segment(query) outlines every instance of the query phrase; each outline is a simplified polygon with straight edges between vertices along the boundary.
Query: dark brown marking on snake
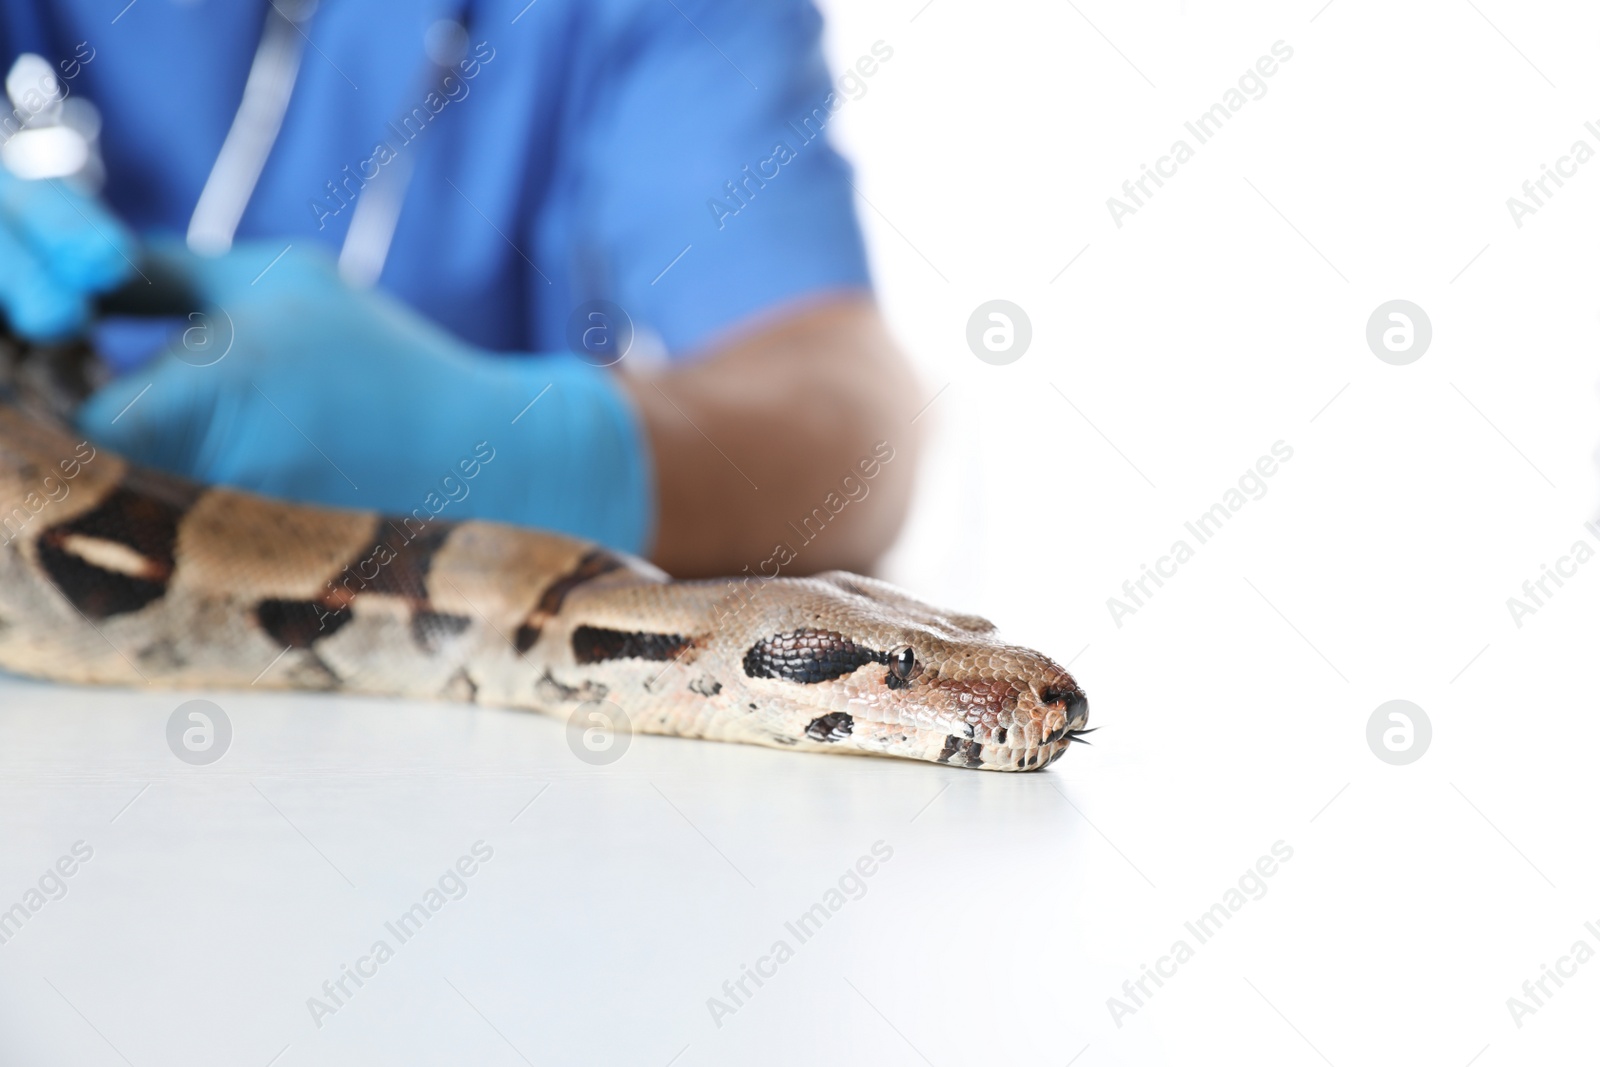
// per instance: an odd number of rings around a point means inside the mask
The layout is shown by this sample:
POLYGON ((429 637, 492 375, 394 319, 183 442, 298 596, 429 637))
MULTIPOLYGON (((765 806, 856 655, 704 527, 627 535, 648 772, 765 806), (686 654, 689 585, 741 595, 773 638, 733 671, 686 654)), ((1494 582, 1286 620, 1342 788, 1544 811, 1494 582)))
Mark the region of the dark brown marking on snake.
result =
POLYGON ((575 699, 580 691, 576 688, 566 685, 556 680, 548 669, 536 683, 536 692, 544 699, 559 703, 575 699))
POLYGON ((938 758, 938 762, 954 765, 956 757, 960 756, 962 765, 969 767, 977 767, 982 765, 981 755, 983 747, 981 743, 964 740, 953 735, 948 735, 943 749, 938 758))
POLYGON ((579 585, 605 574, 620 569, 624 566, 622 561, 607 551, 596 549, 585 554, 573 571, 552 581, 542 594, 535 610, 546 615, 552 616, 560 612, 568 595, 579 585))
POLYGON ((708 675, 702 675, 692 680, 687 687, 690 691, 708 698, 716 696, 721 692, 722 686, 720 682, 708 675))
POLYGON ((637 659, 659 661, 675 660, 685 650, 694 646, 694 639, 682 635, 641 632, 628 632, 582 625, 573 630, 571 644, 575 660, 581 664, 591 664, 620 659, 637 659))
POLYGON ((125 480, 89 512, 45 530, 38 541, 39 562, 59 591, 89 619, 102 619, 137 611, 164 596, 174 567, 178 524, 202 491, 200 487, 158 472, 130 470, 125 480), (111 569, 87 559, 82 553, 93 550, 97 542, 113 552, 131 553, 137 570, 111 569))
POLYGON ((1003 726, 998 729, 995 742, 998 745, 1004 745, 1008 735, 1008 728, 1003 726))
POLYGON ((519 655, 524 654, 536 644, 543 630, 538 626, 525 622, 517 627, 514 639, 515 648, 519 655))
POLYGON ((568 595, 578 586, 597 577, 624 568, 624 562, 610 553, 597 548, 585 554, 572 571, 555 579, 545 588, 536 604, 516 629, 514 644, 519 655, 523 655, 536 644, 549 620, 561 610, 568 595))
POLYGON ((257 620, 267 634, 279 643, 297 649, 310 649, 316 641, 330 636, 352 618, 352 614, 315 601, 268 599, 260 602, 254 610, 257 620))
POLYGON ((412 640, 421 648, 430 654, 436 654, 452 639, 465 632, 472 623, 470 617, 428 609, 419 609, 413 614, 410 625, 412 640))
POLYGON ((809 723, 805 732, 809 739, 819 742, 837 742, 849 736, 853 729, 853 718, 848 713, 834 712, 816 718, 809 723))
POLYGON ((765 638, 748 650, 743 659, 745 675, 754 678, 771 678, 810 684, 833 680, 851 673, 867 663, 887 663, 888 654, 855 643, 837 632, 813 629, 799 629, 765 638))
POLYGON ((414 610, 410 626, 413 643, 430 654, 437 653, 449 639, 465 631, 470 624, 468 617, 436 611, 429 604, 428 578, 437 552, 456 527, 451 521, 437 520, 413 533, 403 519, 380 518, 376 522, 371 541, 357 552, 329 584, 329 591, 320 602, 306 602, 293 610, 298 618, 309 612, 331 612, 315 634, 306 632, 304 621, 289 636, 313 641, 327 634, 350 617, 349 605, 363 594, 394 596, 409 601, 414 610))
POLYGON ((422 603, 428 599, 427 579, 436 553, 455 527, 453 523, 439 520, 407 539, 395 530, 394 520, 379 519, 372 543, 357 554, 336 581, 347 586, 354 582, 353 593, 368 593, 398 596, 422 603))
POLYGON ((605 698, 609 691, 608 687, 601 683, 586 680, 579 686, 569 686, 556 679, 547 668, 534 687, 536 697, 550 704, 556 704, 576 700, 596 700, 605 698))

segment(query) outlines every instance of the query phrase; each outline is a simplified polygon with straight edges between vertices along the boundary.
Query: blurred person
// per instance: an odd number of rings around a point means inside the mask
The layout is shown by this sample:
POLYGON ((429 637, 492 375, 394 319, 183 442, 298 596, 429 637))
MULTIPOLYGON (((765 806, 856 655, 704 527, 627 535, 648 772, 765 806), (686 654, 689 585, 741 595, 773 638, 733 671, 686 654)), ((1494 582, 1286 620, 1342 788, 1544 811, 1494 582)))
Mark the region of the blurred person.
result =
POLYGON ((820 53, 821 18, 808 0, 466 0, 135 1, 118 12, 95 0, 0 0, 0 47, 12 106, 0 128, 0 309, 15 334, 45 342, 90 331, 125 372, 83 406, 80 429, 131 459, 198 479, 310 502, 407 514, 427 500, 444 500, 443 518, 490 518, 571 533, 648 556, 678 576, 736 572, 773 558, 775 542, 801 546, 787 572, 869 568, 894 537, 909 501, 920 390, 874 305, 847 167, 823 134, 839 101, 820 53), (206 314, 164 330, 145 360, 129 355, 148 328, 94 314, 103 293, 154 291, 171 277, 206 314), (806 543, 796 534, 811 515, 838 521, 806 543))

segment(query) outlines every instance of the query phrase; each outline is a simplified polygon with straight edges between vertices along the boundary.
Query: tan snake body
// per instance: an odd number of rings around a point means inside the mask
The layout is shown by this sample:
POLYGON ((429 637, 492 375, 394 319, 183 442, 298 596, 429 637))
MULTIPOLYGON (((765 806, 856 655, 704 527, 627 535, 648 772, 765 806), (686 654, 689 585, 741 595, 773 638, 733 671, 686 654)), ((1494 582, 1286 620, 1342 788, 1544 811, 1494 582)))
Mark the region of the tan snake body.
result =
POLYGON ((648 563, 564 536, 482 521, 450 521, 421 512, 399 518, 283 502, 225 488, 209 488, 131 464, 74 433, 66 416, 88 386, 86 348, 25 349, 0 342, 0 668, 62 682, 130 686, 300 689, 464 701, 572 716, 587 705, 623 715, 634 731, 830 752, 894 756, 996 770, 1032 770, 1054 762, 1086 727, 1088 702, 1071 674, 1038 652, 1004 643, 982 618, 938 610, 883 582, 842 572, 767 580, 733 611, 723 581, 675 581, 648 563))

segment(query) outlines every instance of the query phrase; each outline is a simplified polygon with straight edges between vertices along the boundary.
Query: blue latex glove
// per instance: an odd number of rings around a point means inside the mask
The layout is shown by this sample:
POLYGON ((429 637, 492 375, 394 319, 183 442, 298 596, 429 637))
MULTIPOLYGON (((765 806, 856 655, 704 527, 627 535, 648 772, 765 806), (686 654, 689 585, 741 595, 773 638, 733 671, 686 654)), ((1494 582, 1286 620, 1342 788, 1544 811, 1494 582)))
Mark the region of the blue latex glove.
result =
POLYGON ((323 256, 294 249, 273 262, 283 246, 242 245, 223 257, 205 260, 166 246, 149 253, 182 276, 206 307, 156 360, 100 390, 79 411, 79 427, 94 440, 137 461, 202 480, 296 500, 379 511, 392 516, 487 518, 567 532, 636 553, 647 549, 654 522, 653 475, 638 417, 609 373, 568 353, 541 357, 499 356, 465 345, 381 292, 348 288, 323 256))
POLYGON ((56 340, 74 333, 86 326, 92 295, 114 289, 133 273, 134 240, 124 226, 102 206, 62 181, 22 180, 0 166, 0 306, 14 332, 35 340, 56 340))

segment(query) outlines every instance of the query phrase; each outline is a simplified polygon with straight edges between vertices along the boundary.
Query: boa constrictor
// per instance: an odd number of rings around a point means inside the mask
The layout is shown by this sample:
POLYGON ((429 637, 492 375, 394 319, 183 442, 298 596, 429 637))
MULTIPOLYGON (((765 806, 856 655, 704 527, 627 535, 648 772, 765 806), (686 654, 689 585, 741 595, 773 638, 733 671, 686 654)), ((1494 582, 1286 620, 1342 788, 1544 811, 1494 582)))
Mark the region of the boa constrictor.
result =
POLYGON ((1072 675, 1038 652, 1003 643, 986 619, 938 610, 883 582, 842 572, 745 582, 673 580, 649 564, 572 538, 489 522, 444 520, 422 510, 403 517, 299 505, 223 488, 208 488, 124 461, 70 430, 70 410, 92 386, 98 366, 86 347, 28 348, 0 340, 0 668, 62 682, 165 687, 269 687, 444 699, 532 709, 565 716, 597 700, 636 731, 832 752, 895 756, 991 770, 1029 770, 1048 766, 1085 730, 1088 702, 1072 675))

